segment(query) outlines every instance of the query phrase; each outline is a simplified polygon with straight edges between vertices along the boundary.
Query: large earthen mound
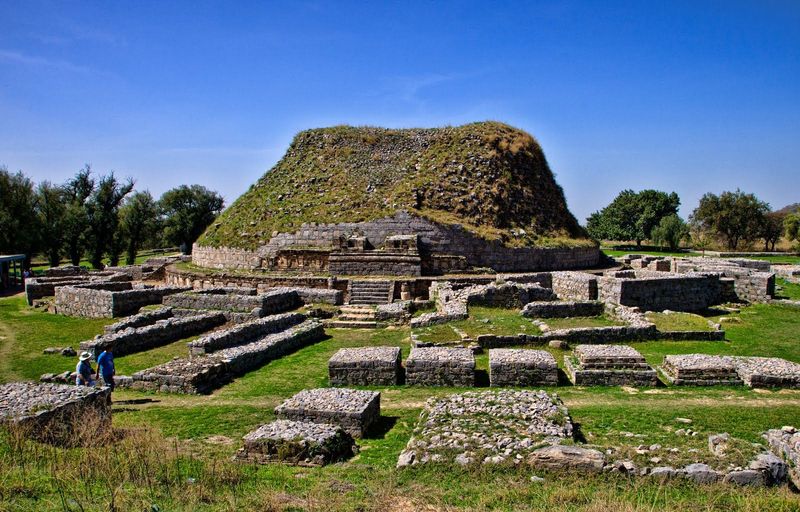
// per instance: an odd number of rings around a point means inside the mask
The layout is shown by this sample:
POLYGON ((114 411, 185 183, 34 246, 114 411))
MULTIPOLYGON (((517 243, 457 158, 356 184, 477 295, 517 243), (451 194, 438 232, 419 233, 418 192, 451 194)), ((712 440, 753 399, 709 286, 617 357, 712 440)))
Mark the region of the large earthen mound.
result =
POLYGON ((466 230, 484 239, 497 241, 508 247, 526 247, 570 244, 569 239, 583 238, 584 233, 567 207, 562 190, 555 180, 540 146, 531 135, 502 123, 483 122, 456 127, 425 129, 392 129, 342 126, 304 131, 297 135, 283 158, 243 195, 232 204, 197 242, 201 246, 253 249, 266 245, 277 233, 296 233, 305 222, 333 224, 365 222, 388 217, 401 210, 444 225, 459 224, 466 230))

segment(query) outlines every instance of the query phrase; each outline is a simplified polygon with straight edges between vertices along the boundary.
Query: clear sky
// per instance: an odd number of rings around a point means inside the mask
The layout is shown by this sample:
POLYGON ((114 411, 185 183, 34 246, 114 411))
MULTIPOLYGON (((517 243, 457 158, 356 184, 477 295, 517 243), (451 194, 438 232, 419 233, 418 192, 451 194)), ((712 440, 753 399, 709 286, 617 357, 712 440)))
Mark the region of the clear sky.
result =
POLYGON ((49 2, 0 0, 0 164, 38 180, 65 181, 87 162, 98 172, 136 178, 138 189, 148 189, 156 195, 179 184, 199 183, 221 192, 230 203, 280 158, 295 132, 306 128, 340 124, 426 127, 493 119, 523 128, 538 138, 578 220, 608 203, 622 188, 653 188, 680 193, 686 217, 703 193, 742 188, 779 208, 800 198, 800 1, 536 2, 301 2, 49 2))

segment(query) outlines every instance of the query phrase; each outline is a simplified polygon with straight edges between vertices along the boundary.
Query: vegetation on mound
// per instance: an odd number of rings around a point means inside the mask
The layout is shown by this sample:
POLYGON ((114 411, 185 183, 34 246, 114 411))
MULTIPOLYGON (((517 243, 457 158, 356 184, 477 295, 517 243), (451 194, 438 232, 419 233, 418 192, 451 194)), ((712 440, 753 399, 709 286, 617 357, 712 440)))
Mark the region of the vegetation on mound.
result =
POLYGON ((254 248, 266 243, 275 232, 295 232, 305 222, 330 223, 370 221, 392 215, 400 209, 437 222, 462 225, 467 230, 488 239, 498 239, 511 246, 547 246, 570 244, 565 240, 584 237, 584 232, 567 208, 562 189, 556 182, 539 145, 529 134, 499 122, 482 122, 462 126, 427 129, 393 129, 340 126, 304 131, 297 135, 282 159, 242 196, 231 205, 197 242, 201 245, 254 248))
POLYGON ((647 320, 655 324, 658 331, 708 331, 712 330, 708 320, 702 316, 690 313, 677 312, 663 313, 650 312, 646 316, 647 320))

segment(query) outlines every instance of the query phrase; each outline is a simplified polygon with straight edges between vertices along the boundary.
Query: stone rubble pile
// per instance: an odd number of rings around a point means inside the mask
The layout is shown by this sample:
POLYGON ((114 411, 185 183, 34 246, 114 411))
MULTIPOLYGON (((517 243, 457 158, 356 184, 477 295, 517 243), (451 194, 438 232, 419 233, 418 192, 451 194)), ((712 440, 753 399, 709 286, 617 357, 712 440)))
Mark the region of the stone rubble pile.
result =
POLYGON ((363 347, 359 348, 343 348, 336 352, 328 361, 330 386, 341 386, 354 385, 358 386, 381 385, 397 385, 401 383, 403 378, 403 369, 401 365, 401 351, 399 347, 363 347))
POLYGON ((788 475, 795 487, 800 488, 800 431, 794 427, 790 426, 785 426, 780 429, 773 429, 766 432, 764 436, 773 452, 784 461, 785 461, 788 467, 788 475))
POLYGON ((369 429, 380 417, 380 392, 358 390, 343 388, 318 388, 304 390, 289 398, 275 408, 275 413, 278 418, 306 422, 338 425, 351 435, 358 438, 363 437, 369 429))
POLYGON ((351 456, 357 449, 353 437, 340 427, 335 425, 285 420, 277 420, 268 424, 263 425, 243 436, 244 446, 236 452, 235 459, 257 463, 280 462, 305 466, 319 466, 344 460, 351 456))
POLYGON ((546 385, 554 386, 558 384, 558 370, 556 362, 552 355, 548 352, 540 350, 520 349, 490 349, 489 354, 489 369, 490 385, 494 387, 511 386, 521 386, 519 387, 546 385))
POLYGON ((636 386, 655 386, 659 383, 656 371, 647 364, 643 356, 632 347, 624 345, 579 345, 575 347, 573 356, 564 356, 565 371, 574 385, 636 386))

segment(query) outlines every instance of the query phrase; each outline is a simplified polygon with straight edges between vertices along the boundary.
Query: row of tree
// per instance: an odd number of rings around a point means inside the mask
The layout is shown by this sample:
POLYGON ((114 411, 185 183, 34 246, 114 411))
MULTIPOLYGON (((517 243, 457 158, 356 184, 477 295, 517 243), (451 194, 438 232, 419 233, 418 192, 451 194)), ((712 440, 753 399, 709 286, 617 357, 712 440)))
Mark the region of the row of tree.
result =
POLYGON ((785 213, 771 211, 769 205, 752 194, 738 190, 734 192, 727 191, 717 195, 709 192, 703 196, 691 215, 688 224, 678 216, 679 198, 677 194, 653 190, 634 191, 625 189, 606 207, 590 215, 587 220, 587 230, 590 236, 597 240, 633 240, 638 247, 645 240, 675 250, 681 242, 690 240, 696 248, 704 248, 716 244, 734 250, 752 246, 757 241, 763 241, 765 251, 774 250, 775 246, 783 236, 790 241, 800 241, 800 211, 785 213))
POLYGON ((133 264, 139 249, 169 246, 180 246, 183 252, 190 252, 192 244, 221 211, 224 205, 223 198, 217 193, 198 185, 184 185, 167 191, 156 201, 148 191, 134 191, 133 180, 119 181, 112 172, 103 176, 94 176, 88 165, 65 183, 60 185, 44 181, 36 185, 21 172, 11 173, 5 168, 0 169, 0 253, 21 253, 27 255, 27 265, 33 255, 43 254, 51 266, 58 266, 64 257, 76 265, 87 255, 93 268, 103 268, 103 259, 107 257, 111 266, 118 265, 123 252, 127 264, 133 264))

